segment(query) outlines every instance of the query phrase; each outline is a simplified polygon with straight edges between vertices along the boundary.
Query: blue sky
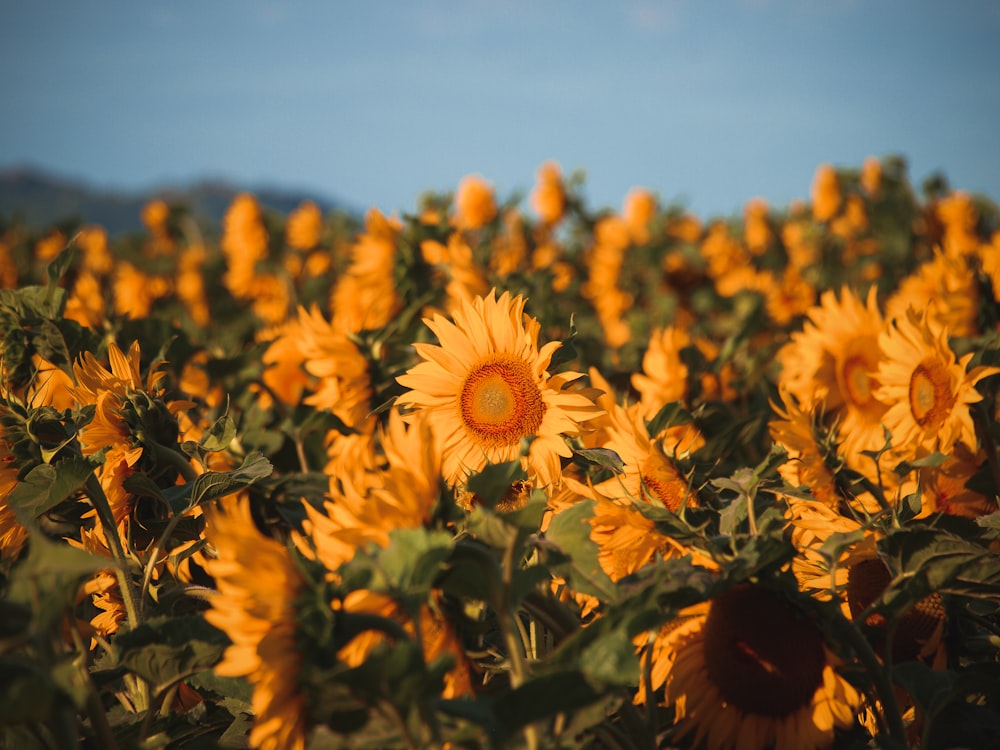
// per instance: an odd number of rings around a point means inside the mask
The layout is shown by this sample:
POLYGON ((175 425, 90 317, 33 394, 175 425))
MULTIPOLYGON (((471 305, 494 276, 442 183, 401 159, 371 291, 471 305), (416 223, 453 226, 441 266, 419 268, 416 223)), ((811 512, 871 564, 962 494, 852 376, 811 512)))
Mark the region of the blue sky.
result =
POLYGON ((587 173, 585 195, 592 208, 618 207, 630 187, 642 186, 705 217, 735 212, 756 195, 779 207, 807 194, 816 168, 823 162, 856 168, 869 155, 903 154, 915 184, 941 170, 954 187, 1000 197, 1000 4, 991 0, 717 0, 608 0, 366 0, 362 2, 186 0, 168 2, 31 0, 5 3, 0 31, 0 166, 32 164, 111 188, 140 188, 210 177, 320 191, 362 209, 374 205, 387 212, 412 210, 422 190, 451 191, 465 174, 478 173, 492 181, 501 196, 530 191, 537 168, 546 159, 587 173))

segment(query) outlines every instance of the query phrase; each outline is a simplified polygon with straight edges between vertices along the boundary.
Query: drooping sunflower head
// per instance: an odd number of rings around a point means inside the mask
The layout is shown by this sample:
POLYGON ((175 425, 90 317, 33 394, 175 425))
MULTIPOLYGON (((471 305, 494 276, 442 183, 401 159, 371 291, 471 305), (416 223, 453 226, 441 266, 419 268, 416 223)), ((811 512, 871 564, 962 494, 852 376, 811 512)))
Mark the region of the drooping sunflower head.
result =
POLYGON ((835 672, 835 661, 815 623, 778 593, 761 585, 745 583, 736 585, 713 599, 699 627, 682 628, 669 649, 664 698, 674 705, 682 734, 694 733, 695 746, 704 741, 708 747, 791 750, 832 746, 836 728, 848 728, 854 723, 860 700, 857 691, 835 672))
POLYGON ((414 344, 421 361, 397 379, 408 391, 397 400, 400 406, 410 411, 426 411, 441 452, 443 475, 450 485, 461 484, 469 474, 482 470, 487 464, 514 461, 521 453, 522 441, 531 441, 525 461, 533 485, 542 487, 558 483, 560 476, 560 458, 572 455, 563 438, 581 433, 581 423, 601 413, 588 396, 571 388, 579 373, 549 374, 548 367, 560 341, 538 346, 539 321, 524 313, 525 298, 504 293, 497 299, 495 291, 462 304, 451 322, 440 315, 424 321, 437 336, 440 345, 421 343, 414 344))

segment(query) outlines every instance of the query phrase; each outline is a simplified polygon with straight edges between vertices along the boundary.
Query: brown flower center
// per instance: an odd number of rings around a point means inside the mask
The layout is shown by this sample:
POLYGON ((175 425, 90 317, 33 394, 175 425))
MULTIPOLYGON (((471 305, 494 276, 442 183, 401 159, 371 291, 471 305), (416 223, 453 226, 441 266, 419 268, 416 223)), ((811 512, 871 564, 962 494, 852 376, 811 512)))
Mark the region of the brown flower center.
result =
POLYGON ((510 355, 497 354, 480 364, 469 373, 462 387, 459 400, 460 413, 464 425, 481 446, 490 448, 516 444, 522 438, 536 433, 541 424, 546 408, 538 385, 527 362, 510 355))
POLYGON ((943 423, 954 404, 955 400, 946 368, 939 362, 924 359, 916 368, 910 380, 909 391, 909 398, 912 415, 921 428, 932 429, 943 423))
MULTIPOLYGON (((946 616, 942 596, 935 592, 920 600, 900 616, 895 629, 892 651, 894 662, 902 662, 917 659, 927 643, 937 639, 946 616)), ((855 563, 849 568, 847 594, 849 607, 852 615, 855 619, 882 596, 892 577, 890 571, 880 559, 872 558, 855 563)), ((878 653, 884 653, 886 617, 879 613, 874 613, 865 618, 865 624, 876 629, 872 643, 878 653)))
POLYGON ((816 626, 777 595, 765 589, 743 584, 733 588, 713 600, 705 624, 704 655, 708 675, 726 702, 748 713, 777 717, 787 716, 810 704, 817 688, 822 685, 825 659, 822 637, 816 626))

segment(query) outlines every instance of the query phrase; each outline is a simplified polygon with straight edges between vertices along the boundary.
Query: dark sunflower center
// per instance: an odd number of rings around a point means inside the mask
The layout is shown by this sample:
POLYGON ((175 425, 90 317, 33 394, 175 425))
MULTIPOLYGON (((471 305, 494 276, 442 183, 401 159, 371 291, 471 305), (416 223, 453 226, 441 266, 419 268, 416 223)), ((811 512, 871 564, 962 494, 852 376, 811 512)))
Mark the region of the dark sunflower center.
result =
POLYGON ((539 388, 527 362, 512 356, 500 354, 482 363, 470 371, 461 389, 459 406, 463 423, 477 441, 486 447, 513 445, 522 438, 536 433, 541 424, 545 411, 545 405, 539 388))
POLYGON ((909 388, 909 398, 912 415, 917 423, 923 428, 934 428, 944 422, 955 401, 947 371, 939 362, 926 360, 918 365, 911 377, 909 388))
POLYGON ((745 712, 774 717, 787 716, 810 704, 817 688, 822 685, 825 656, 821 634, 813 624, 774 593, 745 583, 733 588, 713 600, 705 625, 704 653, 708 675, 726 702, 745 712))
MULTIPOLYGON (((946 616, 942 595, 936 592, 920 600, 900 616, 895 628, 892 650, 893 660, 897 662, 911 661, 917 658, 926 644, 936 637, 946 616)), ((880 559, 869 559, 856 563, 849 568, 847 593, 850 610, 855 619, 871 605, 880 598, 893 577, 886 565, 880 559)), ((872 636, 876 651, 882 653, 885 649, 885 633, 886 619, 882 614, 874 613, 865 618, 865 624, 876 629, 872 636)))

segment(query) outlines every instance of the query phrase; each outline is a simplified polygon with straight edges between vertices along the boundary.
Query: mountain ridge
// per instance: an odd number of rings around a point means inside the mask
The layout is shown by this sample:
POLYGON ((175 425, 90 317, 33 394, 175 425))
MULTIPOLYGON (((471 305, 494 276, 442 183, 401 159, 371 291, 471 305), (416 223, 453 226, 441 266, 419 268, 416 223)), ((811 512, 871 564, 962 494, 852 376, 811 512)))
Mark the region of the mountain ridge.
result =
POLYGON ((39 229, 74 222, 101 225, 111 236, 142 230, 141 213, 143 206, 151 200, 160 198, 170 203, 180 203, 186 205, 196 220, 218 226, 233 197, 242 192, 251 192, 265 208, 287 214, 308 199, 315 202, 324 213, 338 211, 358 215, 360 211, 347 203, 308 189, 276 186, 272 184, 244 185, 222 177, 203 177, 175 184, 163 184, 134 189, 98 187, 84 180, 60 174, 56 171, 28 164, 0 167, 0 219, 39 229))

